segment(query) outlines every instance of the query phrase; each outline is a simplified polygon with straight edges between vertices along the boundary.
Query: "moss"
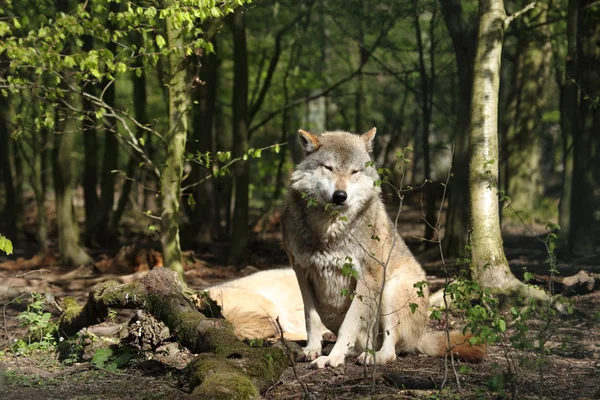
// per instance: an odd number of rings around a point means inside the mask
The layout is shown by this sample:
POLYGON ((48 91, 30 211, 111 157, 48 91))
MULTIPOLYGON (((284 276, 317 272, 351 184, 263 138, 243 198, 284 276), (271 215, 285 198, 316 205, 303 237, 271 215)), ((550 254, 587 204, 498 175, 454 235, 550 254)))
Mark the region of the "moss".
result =
POLYGON ((109 307, 119 305, 125 305, 130 302, 133 305, 140 304, 147 298, 147 294, 144 288, 139 283, 122 285, 114 281, 108 281, 110 282, 101 283, 95 286, 92 292, 92 296, 96 303, 101 303, 109 307))
POLYGON ((202 355, 194 359, 188 366, 188 371, 190 387, 195 387, 200 385, 210 376, 214 374, 231 373, 240 373, 239 368, 231 363, 229 360, 217 357, 211 354, 205 354, 207 355, 202 355))
POLYGON ((58 321, 62 324, 71 324, 75 318, 79 316, 83 308, 83 307, 78 305, 75 299, 71 297, 68 297, 63 300, 63 312, 58 321))
POLYGON ((251 367, 247 372, 253 379, 261 391, 267 389, 267 387, 276 382, 280 377, 284 369, 287 368, 289 360, 283 350, 276 348, 260 348, 258 349, 250 349, 253 354, 252 356, 255 361, 250 363, 251 367))
POLYGON ((254 399, 261 399, 260 394, 249 378, 239 372, 221 372, 210 375, 193 393, 194 397, 199 399, 214 400, 226 400, 235 399, 239 400, 254 399))

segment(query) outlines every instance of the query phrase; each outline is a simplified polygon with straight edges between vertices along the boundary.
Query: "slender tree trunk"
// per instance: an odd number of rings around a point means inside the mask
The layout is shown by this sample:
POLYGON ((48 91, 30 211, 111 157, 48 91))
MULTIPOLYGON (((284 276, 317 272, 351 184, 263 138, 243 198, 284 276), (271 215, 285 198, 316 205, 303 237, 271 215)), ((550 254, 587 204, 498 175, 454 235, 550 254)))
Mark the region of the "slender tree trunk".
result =
MULTIPOLYGON (((364 96, 364 75, 360 72, 357 77, 357 84, 355 100, 355 132, 359 133, 363 133, 363 118, 364 96)), ((365 37, 362 19, 359 23, 359 35, 358 39, 359 49, 359 65, 364 65, 368 57, 367 50, 365 47, 365 37)), ((361 0, 360 5, 362 12, 366 14, 365 4, 364 0, 361 0)))
MULTIPOLYGON (((194 93, 194 97, 198 105, 193 109, 193 125, 194 139, 193 146, 190 146, 194 153, 198 152, 202 154, 214 152, 213 139, 214 113, 217 101, 217 57, 215 53, 210 53, 198 59, 198 63, 201 63, 200 78, 203 83, 197 87, 194 93)), ((196 241, 201 242, 210 239, 213 226, 213 199, 214 183, 212 179, 206 179, 211 173, 210 169, 195 163, 192 167, 192 184, 206 178, 205 181, 194 188, 193 193, 196 205, 193 210, 192 221, 196 241)))
MULTIPOLYGON (((73 196, 75 179, 73 157, 75 155, 74 144, 75 137, 80 128, 78 120, 64 109, 59 111, 63 113, 57 120, 64 120, 60 130, 55 134, 54 153, 54 177, 56 201, 56 214, 58 233, 60 258, 62 263, 68 265, 79 265, 91 263, 91 259, 79 245, 79 233, 73 210, 73 196)), ((81 96, 74 94, 69 94, 65 100, 77 107, 81 96)))
POLYGON ((166 19, 168 47, 179 49, 169 55, 170 80, 168 87, 169 109, 169 128, 165 140, 167 144, 165 166, 162 172, 161 181, 161 194, 162 206, 161 221, 162 225, 161 238, 163 253, 164 265, 177 273, 182 281, 184 281, 184 271, 182 262, 179 231, 179 218, 181 182, 183 170, 183 159, 188 128, 187 123, 187 115, 190 108, 188 94, 186 90, 186 68, 181 64, 185 62, 185 55, 183 47, 182 32, 174 27, 172 20, 170 17, 166 19))
POLYGON ((578 82, 581 87, 579 97, 579 121, 578 132, 573 139, 574 161, 571 203, 571 219, 569 241, 569 246, 572 253, 577 254, 590 254, 595 252, 595 236, 599 233, 596 229, 597 220, 595 215, 600 206, 594 195, 596 189, 600 183, 600 179, 593 174, 598 173, 597 166, 600 160, 600 155, 594 154, 600 130, 600 107, 593 103, 600 92, 600 26, 600 16, 598 12, 593 10, 595 2, 591 0, 583 0, 579 2, 578 43, 578 82))
POLYGON ((473 74, 476 32, 474 28, 475 24, 462 8, 460 0, 441 0, 440 2, 445 22, 451 37, 455 53, 458 78, 458 93, 456 105, 456 122, 453 145, 452 169, 453 177, 449 189, 449 197, 445 233, 443 240, 443 250, 445 256, 463 256, 467 242, 467 225, 469 213, 468 152, 473 74))
MULTIPOLYGON (((217 240, 225 240, 229 237, 230 231, 230 219, 232 177, 228 175, 224 176, 215 177, 214 190, 214 206, 215 210, 214 214, 213 233, 213 237, 217 240)), ((215 117, 215 139, 216 149, 226 149, 231 147, 227 140, 229 138, 225 128, 223 108, 222 104, 216 104, 215 117)))
MULTIPOLYGON (((233 112, 233 136, 234 144, 233 157, 241 157, 248 152, 248 106, 247 102, 248 94, 248 67, 246 37, 246 27, 244 10, 239 8, 233 13, 232 24, 234 47, 234 79, 233 112)), ((236 163, 234 167, 235 193, 235 202, 232 225, 232 242, 229 260, 230 264, 238 265, 244 262, 247 257, 249 234, 249 193, 250 163, 241 161, 236 163)))
POLYGON ((469 178, 472 233, 471 252, 471 270, 473 278, 483 286, 502 291, 517 292, 537 298, 546 298, 542 291, 531 289, 520 282, 511 272, 503 248, 499 217, 498 184, 498 100, 501 54, 505 30, 509 20, 505 12, 503 0, 479 0, 479 27, 475 58, 469 148, 469 178))
POLYGON ((37 212, 36 220, 37 222, 37 237, 40 247, 39 251, 42 256, 46 255, 49 249, 48 242, 48 230, 45 205, 45 193, 43 189, 42 180, 43 168, 41 151, 39 150, 43 149, 43 141, 38 138, 34 138, 35 148, 39 151, 32 155, 33 162, 32 175, 32 186, 34 193, 37 212))
POLYGON ((8 115, 8 99, 0 93, 0 169, 2 173, 2 180, 4 184, 5 196, 5 206, 3 220, 3 224, 6 230, 3 234, 16 244, 18 231, 17 226, 18 215, 17 200, 17 196, 13 179, 13 169, 10 160, 10 137, 8 115))
MULTIPOLYGON (((422 148, 424 179, 432 180, 431 170, 430 149, 429 140, 432 115, 432 83, 434 68, 433 50, 431 51, 430 70, 433 75, 429 76, 425 62, 425 46, 423 42, 420 20, 420 13, 417 0, 413 0, 415 29, 418 49, 420 84, 421 88, 420 105, 423 120, 421 144, 422 148)), ((433 238, 436 221, 436 217, 435 213, 436 199, 435 191, 430 183, 427 187, 428 191, 428 195, 426 200, 425 225, 424 239, 426 240, 425 247, 430 247, 433 243, 429 242, 433 238)), ((434 46, 434 37, 430 37, 430 46, 434 46)), ((435 16, 435 8, 432 17, 432 25, 434 24, 435 16)))
MULTIPOLYGON (((43 184, 43 154, 46 144, 46 129, 44 126, 40 131, 36 131, 34 135, 31 139, 31 154, 30 158, 31 176, 31 184, 34 194, 37 214, 36 218, 37 224, 37 239, 40 245, 39 254, 43 256, 47 254, 49 249, 48 242, 48 230, 45 205, 45 192, 43 184)), ((39 108, 39 102, 35 102, 36 111, 35 114, 39 108)))
MULTIPOLYGON (((98 182, 98 157, 97 159, 98 146, 96 132, 96 122, 95 111, 90 100, 84 97, 83 100, 83 109, 85 116, 83 130, 84 159, 83 172, 83 189, 84 199, 85 225, 84 240, 86 245, 90 246, 94 239, 96 229, 98 202, 97 186, 98 182)), ((84 36, 84 51, 90 51, 93 46, 93 40, 91 36, 84 36)), ((95 94, 94 85, 88 84, 83 89, 85 93, 91 94, 95 94)))
MULTIPOLYGON (((113 210, 115 191, 115 179, 117 175, 113 171, 118 170, 119 148, 119 144, 116 133, 116 122, 110 119, 104 118, 104 150, 102 171, 101 192, 97 225, 98 229, 98 241, 105 245, 117 238, 110 236, 110 223, 113 210)), ((114 107, 116 98, 115 82, 105 81, 104 100, 108 106, 114 107)), ((112 41, 108 43, 107 48, 114 56, 117 51, 117 47, 115 42, 112 41)), ((111 2, 109 5, 109 11, 115 13, 119 12, 119 3, 111 2)), ((114 29, 111 25, 108 29, 114 29)))
POLYGON ((577 55, 578 5, 578 0, 569 0, 568 8, 567 27, 567 52, 564 81, 561 90, 560 108, 563 155, 563 166, 562 187, 559 208, 559 224, 561 228, 561 238, 568 238, 570 229, 571 200, 574 158, 573 149, 573 139, 578 130, 578 91, 577 87, 572 80, 577 78, 577 55))

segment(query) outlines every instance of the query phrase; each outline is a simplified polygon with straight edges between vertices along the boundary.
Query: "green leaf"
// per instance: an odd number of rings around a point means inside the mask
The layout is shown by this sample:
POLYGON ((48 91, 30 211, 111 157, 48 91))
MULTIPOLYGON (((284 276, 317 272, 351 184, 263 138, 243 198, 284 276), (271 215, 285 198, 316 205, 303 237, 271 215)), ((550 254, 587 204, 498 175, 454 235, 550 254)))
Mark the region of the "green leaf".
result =
POLYGON ((105 349, 98 349, 95 353, 91 360, 91 364, 100 368, 104 368, 109 359, 113 354, 113 351, 109 348, 105 349))
POLYGON ((161 49, 166 45, 166 42, 163 36, 159 34, 156 37, 156 43, 160 50, 161 49))
POLYGON ((498 327, 501 332, 505 332, 506 330, 506 323, 503 319, 499 319, 498 323, 498 327))
POLYGON ((4 236, 0 234, 0 251, 2 251, 9 255, 13 254, 13 247, 12 243, 9 239, 4 236))

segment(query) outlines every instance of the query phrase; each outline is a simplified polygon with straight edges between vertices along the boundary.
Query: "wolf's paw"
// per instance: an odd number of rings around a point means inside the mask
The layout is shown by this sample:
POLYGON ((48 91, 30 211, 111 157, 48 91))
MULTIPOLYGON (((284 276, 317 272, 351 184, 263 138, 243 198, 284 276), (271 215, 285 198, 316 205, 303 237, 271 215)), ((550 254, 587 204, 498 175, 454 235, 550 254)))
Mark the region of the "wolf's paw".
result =
POLYGON ((323 356, 319 357, 314 361, 310 365, 311 368, 317 368, 321 369, 329 366, 334 368, 344 364, 345 358, 343 355, 339 356, 333 356, 323 356))
POLYGON ((304 359, 307 361, 312 361, 316 359, 321 355, 321 350, 322 352, 321 346, 312 346, 310 347, 308 346, 303 349, 304 355, 304 359))
POLYGON ((374 363, 378 365, 383 365, 392 362, 397 358, 395 353, 390 354, 386 354, 379 352, 375 352, 375 356, 371 353, 363 352, 357 359, 357 363, 363 365, 373 365, 374 363))

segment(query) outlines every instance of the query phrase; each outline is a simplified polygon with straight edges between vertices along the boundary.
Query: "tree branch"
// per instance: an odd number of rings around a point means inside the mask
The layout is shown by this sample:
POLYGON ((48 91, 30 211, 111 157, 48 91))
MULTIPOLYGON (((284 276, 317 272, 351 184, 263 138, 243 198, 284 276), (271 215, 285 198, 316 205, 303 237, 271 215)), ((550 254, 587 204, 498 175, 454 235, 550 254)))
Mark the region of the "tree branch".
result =
POLYGON ((522 9, 521 10, 514 13, 506 18, 504 22, 504 29, 506 30, 512 21, 517 18, 521 15, 533 9, 536 5, 536 1, 534 1, 526 6, 522 9))

